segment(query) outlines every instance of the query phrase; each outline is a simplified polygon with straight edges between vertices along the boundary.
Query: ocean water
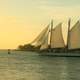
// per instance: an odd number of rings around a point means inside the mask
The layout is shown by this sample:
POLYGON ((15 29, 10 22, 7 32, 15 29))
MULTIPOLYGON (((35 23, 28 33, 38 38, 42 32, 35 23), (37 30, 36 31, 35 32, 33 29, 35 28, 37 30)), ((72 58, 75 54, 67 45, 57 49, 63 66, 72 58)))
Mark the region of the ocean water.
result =
POLYGON ((15 51, 11 51, 11 55, 10 53, 9 55, 7 51, 0 51, 0 80, 80 80, 80 57, 58 57, 44 56, 40 56, 36 53, 32 52, 27 52, 15 51))

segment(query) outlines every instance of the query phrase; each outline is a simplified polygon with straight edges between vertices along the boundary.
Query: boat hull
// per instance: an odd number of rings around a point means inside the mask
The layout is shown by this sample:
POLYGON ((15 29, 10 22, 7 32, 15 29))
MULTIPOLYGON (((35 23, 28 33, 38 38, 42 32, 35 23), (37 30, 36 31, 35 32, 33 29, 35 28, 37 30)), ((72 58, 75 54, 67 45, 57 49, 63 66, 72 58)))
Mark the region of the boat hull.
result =
POLYGON ((51 52, 47 53, 43 52, 45 53, 39 53, 39 55, 44 56, 50 56, 63 57, 80 57, 80 53, 69 53, 71 52, 67 53, 53 53, 51 52))
POLYGON ((39 55, 46 56, 55 56, 68 57, 80 57, 80 49, 71 50, 63 49, 53 49, 55 50, 51 49, 53 50, 49 49, 47 50, 43 50, 39 52, 39 55))

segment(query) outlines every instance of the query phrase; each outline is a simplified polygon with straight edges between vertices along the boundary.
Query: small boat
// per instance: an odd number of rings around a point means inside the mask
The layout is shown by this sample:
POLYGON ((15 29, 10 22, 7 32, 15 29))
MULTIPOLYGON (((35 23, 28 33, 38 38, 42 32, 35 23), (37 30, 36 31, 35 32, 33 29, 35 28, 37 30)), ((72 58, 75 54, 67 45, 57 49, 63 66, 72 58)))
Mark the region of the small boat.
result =
POLYGON ((10 49, 8 49, 8 54, 11 54, 10 49))

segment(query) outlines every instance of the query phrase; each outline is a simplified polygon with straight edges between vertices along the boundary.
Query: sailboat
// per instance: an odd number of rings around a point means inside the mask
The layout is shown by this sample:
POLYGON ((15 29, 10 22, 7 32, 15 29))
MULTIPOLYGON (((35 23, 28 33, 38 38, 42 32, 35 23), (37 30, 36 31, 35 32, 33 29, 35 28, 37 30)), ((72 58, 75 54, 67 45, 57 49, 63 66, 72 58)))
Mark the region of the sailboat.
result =
POLYGON ((80 32, 80 23, 78 20, 75 25, 70 29, 71 19, 69 19, 68 24, 68 31, 67 35, 68 33, 67 38, 67 44, 64 43, 64 41, 62 31, 62 23, 59 23, 54 29, 53 26, 53 20, 51 20, 51 23, 44 29, 43 30, 38 36, 31 44, 35 46, 35 47, 39 47, 38 51, 40 55, 44 55, 59 56, 80 56, 80 34, 79 36, 80 32))

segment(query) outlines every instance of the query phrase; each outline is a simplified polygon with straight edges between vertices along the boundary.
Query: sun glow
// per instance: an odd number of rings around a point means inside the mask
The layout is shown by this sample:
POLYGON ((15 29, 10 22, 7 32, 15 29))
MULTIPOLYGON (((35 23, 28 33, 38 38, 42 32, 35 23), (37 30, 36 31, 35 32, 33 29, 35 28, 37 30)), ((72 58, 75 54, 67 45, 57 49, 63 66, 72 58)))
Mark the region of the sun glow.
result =
POLYGON ((79 4, 80 0, 73 0, 73 3, 72 0, 55 0, 57 1, 51 0, 34 0, 36 1, 30 0, 0 0, 0 49, 16 48, 19 44, 25 44, 31 42, 41 31, 42 30, 49 24, 51 19, 53 19, 54 25, 54 26, 60 22, 63 22, 63 34, 65 42, 66 42, 66 37, 67 23, 69 18, 71 17, 72 21, 71 25, 73 26, 76 21, 79 20, 80 11, 78 10, 80 10, 80 6, 79 6, 80 4, 79 4))

